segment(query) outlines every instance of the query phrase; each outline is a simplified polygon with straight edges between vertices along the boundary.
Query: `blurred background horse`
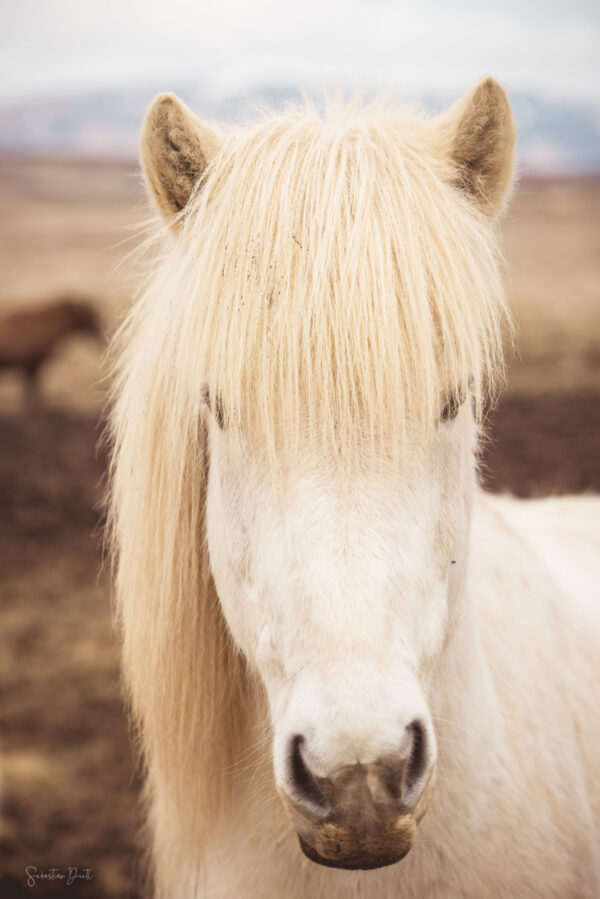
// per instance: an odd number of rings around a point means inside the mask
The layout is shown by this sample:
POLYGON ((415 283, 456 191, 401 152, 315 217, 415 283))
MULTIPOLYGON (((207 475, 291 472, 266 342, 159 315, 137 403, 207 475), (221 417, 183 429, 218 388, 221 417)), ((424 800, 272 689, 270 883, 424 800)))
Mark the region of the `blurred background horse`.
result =
POLYGON ((85 299, 72 296, 63 296, 36 303, 0 310, 0 369, 10 369, 22 372, 26 380, 28 396, 31 401, 37 399, 40 370, 63 340, 73 334, 86 335, 103 342, 103 334, 98 314, 91 302, 85 299))

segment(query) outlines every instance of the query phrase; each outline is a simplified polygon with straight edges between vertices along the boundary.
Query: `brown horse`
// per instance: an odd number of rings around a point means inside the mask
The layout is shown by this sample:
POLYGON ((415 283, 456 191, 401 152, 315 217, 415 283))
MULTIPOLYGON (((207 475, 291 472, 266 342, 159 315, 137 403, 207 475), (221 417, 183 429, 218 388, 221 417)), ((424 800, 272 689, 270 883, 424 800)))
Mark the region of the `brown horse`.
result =
POLYGON ((73 333, 89 334, 99 340, 103 340, 103 333, 96 310, 89 301, 73 296, 64 296, 52 300, 20 308, 13 308, 0 313, 0 369, 18 369, 25 375, 30 396, 35 396, 39 370, 52 354, 62 339, 73 333))

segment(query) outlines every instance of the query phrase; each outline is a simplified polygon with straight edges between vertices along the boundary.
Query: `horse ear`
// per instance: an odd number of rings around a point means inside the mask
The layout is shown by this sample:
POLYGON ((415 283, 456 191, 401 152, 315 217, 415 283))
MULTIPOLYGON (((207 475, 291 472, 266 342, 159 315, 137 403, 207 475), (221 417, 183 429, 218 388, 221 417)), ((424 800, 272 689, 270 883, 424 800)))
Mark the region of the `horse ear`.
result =
POLYGON ((504 88, 489 76, 480 82, 447 111, 432 121, 436 141, 439 149, 453 164, 455 184, 463 192, 469 195, 484 212, 492 216, 500 212, 508 197, 513 180, 516 128, 509 98, 504 88))
POLYGON ((176 229, 177 223, 172 220, 186 205, 196 184, 221 145, 222 138, 215 130, 201 121, 173 94, 164 93, 157 96, 147 111, 142 128, 140 144, 141 162, 150 193, 159 211, 168 223, 176 229))

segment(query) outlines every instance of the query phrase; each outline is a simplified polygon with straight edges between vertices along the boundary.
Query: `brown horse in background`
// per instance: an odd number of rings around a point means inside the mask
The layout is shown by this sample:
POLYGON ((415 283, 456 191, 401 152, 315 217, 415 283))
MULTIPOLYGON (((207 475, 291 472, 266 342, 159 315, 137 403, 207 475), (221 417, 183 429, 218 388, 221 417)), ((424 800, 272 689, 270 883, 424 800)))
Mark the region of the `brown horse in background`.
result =
POLYGON ((37 382, 40 368, 51 356, 62 339, 74 333, 88 334, 103 342, 104 336, 96 309, 87 299, 67 295, 48 301, 0 312, 0 370, 7 369, 21 370, 26 378, 29 396, 34 397, 37 392, 37 382))

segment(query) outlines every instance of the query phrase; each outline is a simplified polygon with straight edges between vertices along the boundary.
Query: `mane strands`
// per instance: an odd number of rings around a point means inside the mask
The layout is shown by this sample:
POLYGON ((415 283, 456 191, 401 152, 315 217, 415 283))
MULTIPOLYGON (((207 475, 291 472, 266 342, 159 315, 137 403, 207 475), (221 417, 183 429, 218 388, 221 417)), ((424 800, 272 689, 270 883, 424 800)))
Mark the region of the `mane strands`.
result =
POLYGON ((427 446, 447 393, 472 388, 478 410, 501 370, 501 328, 504 311, 494 229, 487 218, 452 186, 449 162, 435 159, 422 121, 390 112, 378 104, 355 113, 335 106, 323 122, 312 108, 266 121, 245 132, 233 133, 225 142, 184 214, 179 244, 165 260, 178 361, 192 390, 207 382, 231 421, 230 437, 235 443, 241 432, 263 446, 272 471, 293 471, 309 451, 335 455, 343 469, 359 464, 376 465, 389 458, 397 462, 408 436, 427 446))

